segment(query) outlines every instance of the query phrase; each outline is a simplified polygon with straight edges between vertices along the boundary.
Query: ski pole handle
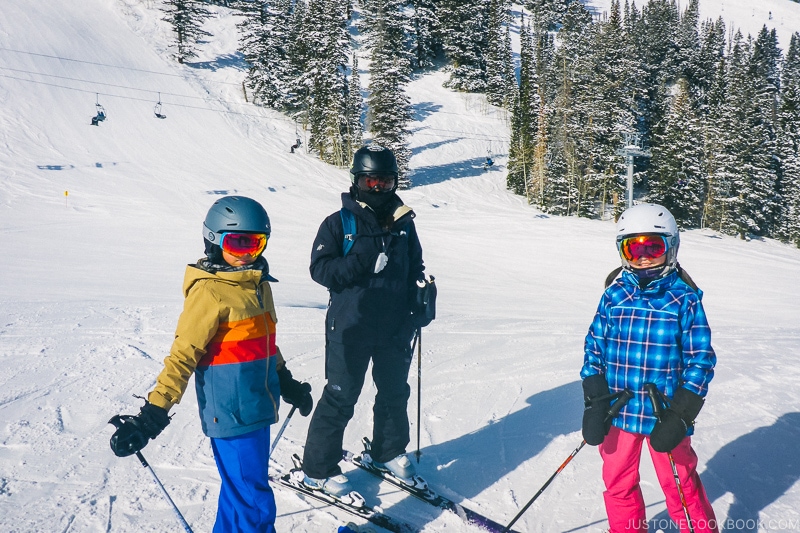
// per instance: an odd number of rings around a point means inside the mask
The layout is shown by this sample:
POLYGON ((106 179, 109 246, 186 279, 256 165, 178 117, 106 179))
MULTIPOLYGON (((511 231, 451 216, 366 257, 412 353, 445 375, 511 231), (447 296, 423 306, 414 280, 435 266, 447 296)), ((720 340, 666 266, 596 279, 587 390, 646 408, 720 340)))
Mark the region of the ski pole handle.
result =
POLYGON ((606 421, 614 418, 618 415, 621 410, 634 396, 633 392, 628 389, 624 389, 624 390, 614 395, 618 398, 610 408, 605 419, 606 421))
POLYGON ((663 405, 661 400, 661 396, 660 392, 657 387, 654 383, 645 383, 643 386, 645 390, 648 395, 653 407, 653 411, 655 416, 660 420, 663 412, 663 405))

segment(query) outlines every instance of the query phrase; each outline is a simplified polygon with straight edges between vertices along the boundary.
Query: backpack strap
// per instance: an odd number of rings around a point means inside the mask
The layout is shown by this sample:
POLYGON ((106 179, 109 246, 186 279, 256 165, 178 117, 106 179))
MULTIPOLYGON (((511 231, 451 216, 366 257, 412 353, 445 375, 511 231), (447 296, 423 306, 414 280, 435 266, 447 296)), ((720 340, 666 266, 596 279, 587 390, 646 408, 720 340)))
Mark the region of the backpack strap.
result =
POLYGON ((349 209, 342 207, 340 211, 344 236, 343 239, 343 256, 346 256, 352 247, 356 236, 356 222, 354 214, 349 209))
POLYGON ((679 263, 676 264, 676 269, 678 272, 680 279, 682 280, 690 287, 695 291, 700 290, 696 284, 687 272, 681 267, 679 263))
POLYGON ((608 288, 613 282, 620 273, 622 270, 622 266, 619 266, 610 272, 605 281, 605 288, 608 288))

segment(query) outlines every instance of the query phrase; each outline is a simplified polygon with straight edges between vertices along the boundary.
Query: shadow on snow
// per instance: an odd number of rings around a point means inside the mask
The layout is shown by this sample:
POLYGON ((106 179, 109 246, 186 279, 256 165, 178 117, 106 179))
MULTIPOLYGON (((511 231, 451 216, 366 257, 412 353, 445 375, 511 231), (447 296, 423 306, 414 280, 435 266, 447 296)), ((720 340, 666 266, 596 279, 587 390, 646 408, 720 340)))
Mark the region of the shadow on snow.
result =
MULTIPOLYGON (((449 441, 424 448, 418 470, 434 489, 458 502, 461 496, 465 498, 475 497, 541 452, 556 437, 573 433, 580 429, 583 408, 581 383, 576 381, 533 395, 526 400, 527 406, 496 421, 491 422, 477 430, 449 441)), ((361 476, 358 483, 359 489, 368 501, 377 498, 379 481, 367 476, 361 476)), ((548 475, 557 468, 558 464, 549 464, 537 469, 537 476, 543 484, 548 475)), ((564 449, 564 459, 573 448, 569 446, 564 449)), ((521 495, 526 500, 535 493, 521 495)), ((574 445, 581 443, 579 434, 574 445)), ((387 508, 387 514, 392 514, 391 508, 387 508)), ((408 454, 413 458, 413 450, 408 454)))
MULTIPOLYGON (((416 168, 411 176, 412 186, 429 185, 455 179, 474 177, 478 176, 488 171, 484 167, 485 157, 478 157, 469 160, 454 162, 449 164, 423 167, 416 168)), ((422 151, 432 148, 432 146, 427 145, 416 148, 415 151, 422 151)), ((448 142, 457 142, 457 140, 452 140, 434 144, 445 144, 448 142)))
MULTIPOLYGON (((733 501, 726 516, 717 515, 721 530, 742 532, 758 531, 759 513, 781 497, 800 479, 800 459, 797 454, 797 443, 800 439, 800 412, 791 412, 783 415, 771 425, 757 428, 722 447, 706 464, 702 477, 710 502, 714 501, 728 493, 733 494, 733 501)), ((675 525, 669 530, 663 527, 669 518, 665 511, 653 518, 652 523, 660 527, 667 533, 679 531, 675 525)), ((655 531, 656 527, 650 526, 655 531)))

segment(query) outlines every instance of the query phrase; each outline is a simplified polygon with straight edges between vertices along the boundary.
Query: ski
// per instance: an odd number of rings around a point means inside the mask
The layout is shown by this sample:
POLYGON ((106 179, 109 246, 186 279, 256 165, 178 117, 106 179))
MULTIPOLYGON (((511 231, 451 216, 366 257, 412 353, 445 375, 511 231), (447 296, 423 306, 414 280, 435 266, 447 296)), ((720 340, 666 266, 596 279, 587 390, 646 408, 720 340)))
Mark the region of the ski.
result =
POLYGON ((373 524, 393 533, 418 533, 419 529, 411 525, 384 514, 378 507, 367 506, 362 496, 356 492, 351 492, 349 496, 354 502, 349 503, 333 497, 321 491, 308 488, 302 481, 302 471, 297 467, 286 474, 270 476, 270 480, 275 486, 291 490, 304 498, 309 498, 335 507, 353 515, 366 520, 373 524))
MULTIPOLYGON (((468 524, 474 525, 492 533, 506 533, 506 527, 477 512, 467 508, 433 491, 421 477, 415 476, 415 486, 408 485, 390 473, 376 469, 369 457, 369 452, 371 444, 368 438, 363 438, 365 450, 361 456, 348 451, 343 451, 343 458, 349 462, 421 500, 440 509, 452 512, 468 524)), ((511 533, 519 533, 513 530, 507 530, 511 533)))

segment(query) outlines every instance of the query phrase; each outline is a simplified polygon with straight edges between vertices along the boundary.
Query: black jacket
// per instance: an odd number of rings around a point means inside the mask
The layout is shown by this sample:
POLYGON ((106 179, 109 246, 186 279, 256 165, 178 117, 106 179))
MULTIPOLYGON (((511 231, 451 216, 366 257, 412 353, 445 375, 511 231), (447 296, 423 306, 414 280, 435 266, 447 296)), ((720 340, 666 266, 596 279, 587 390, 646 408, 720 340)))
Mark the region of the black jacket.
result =
POLYGON ((377 345, 392 341, 409 342, 414 328, 410 321, 411 305, 416 281, 423 278, 422 251, 413 220, 414 214, 395 194, 392 219, 388 229, 382 228, 374 212, 353 199, 350 193, 342 193, 342 205, 356 215, 356 236, 352 247, 347 256, 343 255, 344 233, 340 211, 333 213, 323 221, 314 242, 311 257, 310 271, 312 279, 329 289, 330 297, 326 321, 326 338, 334 342, 352 345, 377 345), (388 264, 380 273, 374 274, 376 260, 382 251, 388 255, 388 264))

